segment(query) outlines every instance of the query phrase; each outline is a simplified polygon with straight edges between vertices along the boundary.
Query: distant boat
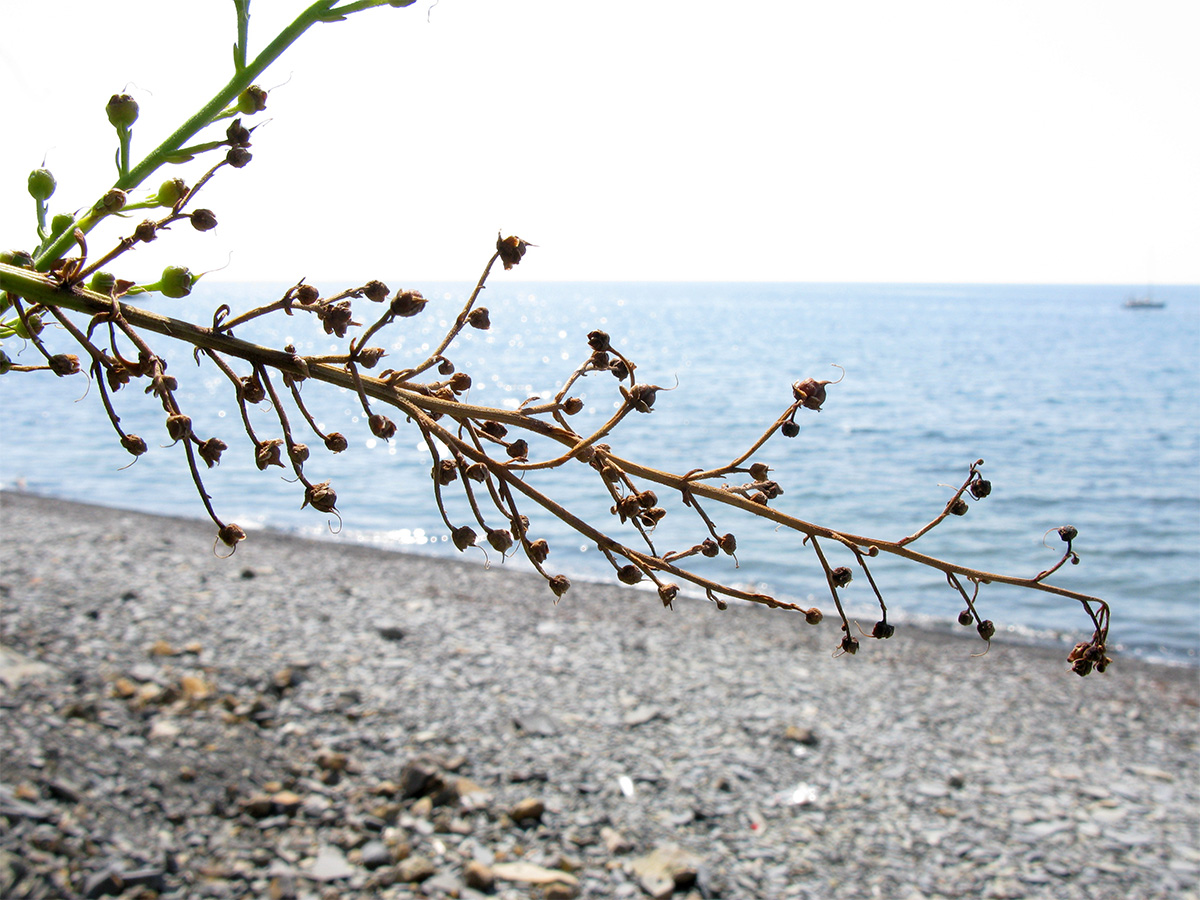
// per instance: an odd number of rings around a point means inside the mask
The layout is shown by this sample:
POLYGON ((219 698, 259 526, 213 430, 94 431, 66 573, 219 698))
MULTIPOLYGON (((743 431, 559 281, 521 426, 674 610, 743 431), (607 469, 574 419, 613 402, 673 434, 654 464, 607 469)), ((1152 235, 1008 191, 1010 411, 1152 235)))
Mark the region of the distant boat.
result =
POLYGON ((1144 297, 1133 297, 1128 299, 1124 304, 1124 308, 1129 309, 1160 309, 1165 307, 1165 302, 1156 300, 1149 296, 1144 297))

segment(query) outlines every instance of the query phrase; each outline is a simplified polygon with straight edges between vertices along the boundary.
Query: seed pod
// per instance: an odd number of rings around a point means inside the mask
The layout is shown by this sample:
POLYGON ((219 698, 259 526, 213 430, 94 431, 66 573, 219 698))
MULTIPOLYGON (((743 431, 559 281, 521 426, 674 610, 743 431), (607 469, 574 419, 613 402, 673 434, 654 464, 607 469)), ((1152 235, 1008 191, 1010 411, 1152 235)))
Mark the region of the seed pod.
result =
POLYGON ((795 399, 800 402, 805 408, 819 411, 826 398, 826 390, 825 386, 831 383, 830 381, 820 381, 811 378, 793 384, 793 394, 795 399))
POLYGON ((259 470, 264 470, 271 466, 283 467, 281 456, 281 449, 282 441, 278 439, 272 439, 261 443, 256 447, 255 458, 256 465, 259 470))
POLYGON ((243 400, 248 403, 255 404, 262 402, 265 398, 266 392, 262 384, 257 375, 243 377, 240 381, 240 393, 243 400))
POLYGON ((234 168, 244 168, 252 159, 252 153, 244 147, 233 147, 226 153, 226 162, 234 168))
POLYGON ((27 313, 23 319, 18 319, 10 324, 14 332, 19 338, 28 339, 41 333, 44 327, 41 316, 35 313, 27 313))
POLYGON ((62 377, 78 373, 80 369, 78 356, 73 354, 58 354, 51 356, 48 360, 48 364, 52 372, 57 376, 62 377))
POLYGON ((717 542, 721 550, 728 555, 732 555, 736 552, 737 544, 735 536, 729 532, 717 538, 717 542))
POLYGON ((610 359, 608 353, 603 351, 598 351, 593 353, 589 360, 590 364, 595 368, 599 370, 605 370, 609 368, 610 364, 610 359))
POLYGON ((637 411, 644 413, 649 413, 655 401, 659 387, 655 385, 637 384, 627 392, 627 398, 637 411))
POLYGON ((477 538, 476 532, 469 526, 463 525, 452 530, 452 542, 459 551, 464 551, 468 548, 475 545, 477 538))
POLYGON ((513 545, 513 539, 511 533, 505 529, 489 529, 487 533, 487 538, 489 545, 498 552, 502 554, 506 553, 513 545))
POLYGON ((785 421, 781 426, 781 432, 785 437, 792 438, 796 437, 800 431, 800 426, 793 420, 785 421))
POLYGON ((952 515, 959 516, 964 516, 967 512, 969 508, 967 503, 963 498, 959 497, 949 506, 949 511, 952 515))
POLYGON ((243 125, 240 118, 235 118, 227 128, 226 133, 226 140, 233 148, 242 147, 246 147, 250 145, 250 139, 251 135, 250 130, 243 125))
MULTIPOLYGON (((75 218, 68 214, 56 214, 51 219, 51 235, 58 236, 73 226, 75 222, 75 218)), ((18 260, 14 260, 11 264, 21 267, 32 267, 32 258, 22 252, 18 260)))
POLYGON ((303 306, 307 306, 316 303, 320 298, 320 292, 313 286, 307 283, 298 285, 295 291, 295 300, 303 306))
POLYGON ((39 168, 32 171, 28 177, 27 183, 29 194, 38 202, 44 204, 53 194, 56 188, 56 181, 50 170, 43 168, 39 168))
POLYGON ((173 414, 168 416, 166 423, 166 427, 169 435, 173 441, 179 441, 187 438, 191 430, 191 422, 190 417, 180 414, 173 414))
POLYGON ((455 370, 453 363, 449 360, 443 357, 438 364, 438 371, 440 375, 447 376, 453 374, 455 370))
POLYGON ((643 511, 639 517, 640 522, 645 526, 650 527, 656 526, 666 514, 666 509, 659 507, 653 507, 643 511))
POLYGON ((875 623, 872 632, 872 637, 879 639, 887 639, 893 636, 896 628, 885 620, 881 620, 875 623))
POLYGON ((467 478, 478 483, 482 483, 486 480, 487 468, 483 463, 474 463, 467 467, 465 474, 467 478))
POLYGON ((106 106, 106 115, 111 124, 119 130, 126 130, 135 123, 138 117, 139 108, 137 102, 127 94, 113 94, 106 106))
POLYGON ((859 642, 857 638, 850 635, 845 635, 841 641, 840 648, 844 653, 852 655, 856 654, 859 647, 859 642))
POLYGON ((180 299, 189 295, 196 280, 188 268, 180 266, 168 266, 163 271, 159 284, 158 290, 165 296, 172 299, 180 299))
POLYGON ((147 445, 145 441, 136 434, 126 434, 121 437, 120 442, 123 448, 136 457, 142 455, 147 452, 147 445))
POLYGON ((496 247, 497 251, 504 266, 505 270, 509 270, 519 263, 525 254, 528 243, 515 236, 503 237, 498 236, 496 247))
POLYGON ((490 327, 490 317, 488 309, 484 307, 474 308, 468 315, 467 322, 475 329, 487 331, 490 327))
POLYGON ((237 104, 238 110, 245 115, 251 115, 265 110, 268 92, 256 84, 252 84, 241 92, 238 97, 237 104))
POLYGON ((562 406, 563 412, 567 415, 575 415, 583 409, 584 403, 582 399, 577 397, 569 397, 564 401, 562 406))
POLYGON ((507 455, 514 459, 525 459, 528 454, 528 443, 523 439, 518 439, 507 445, 506 450, 507 455))
POLYGON ((753 479, 757 482, 765 481, 771 469, 767 465, 760 463, 755 463, 750 466, 749 473, 753 479))
POLYGON ((655 493, 650 490, 640 492, 636 496, 637 501, 643 508, 649 508, 654 507, 657 503, 657 497, 655 493))
POLYGON ((220 526, 218 536, 221 541, 228 546, 233 547, 238 543, 246 539, 246 535, 243 529, 235 523, 230 523, 220 526))
POLYGON ((289 457, 295 465, 300 466, 309 458, 310 452, 308 447, 305 443, 299 442, 295 442, 290 445, 288 449, 289 457))
POLYGON ((671 608, 674 600, 677 596, 679 591, 678 585, 674 583, 661 584, 658 588, 658 594, 665 608, 671 608))
POLYGON ((714 558, 719 554, 720 550, 716 541, 710 538, 707 538, 699 545, 701 554, 707 558, 714 558))
POLYGON ((123 209, 127 201, 127 196, 124 191, 116 188, 108 190, 94 208, 96 212, 115 213, 123 209))
POLYGON ((528 555, 536 562, 540 564, 545 562, 549 553, 548 543, 543 539, 539 539, 530 543, 528 550, 528 555))
POLYGON ((991 482, 985 479, 979 479, 970 483, 970 492, 975 499, 982 499, 990 495, 992 487, 991 482))
POLYGON ((974 618, 970 609, 964 609, 958 614, 957 621, 961 626, 968 627, 973 623, 974 618))
POLYGON ((472 385, 472 379, 468 374, 459 372, 453 375, 450 379, 449 385, 452 391, 457 394, 462 394, 469 390, 472 385))
POLYGON ((619 380, 623 380, 629 376, 629 368, 623 360, 614 360, 610 365, 610 372, 619 380))
POLYGON ((561 598, 566 593, 570 587, 570 580, 565 576, 560 574, 552 577, 549 581, 550 588, 557 598, 561 598))
POLYGON ((318 484, 313 484, 306 488, 304 501, 301 508, 308 505, 323 513, 332 513, 336 511, 337 494, 330 486, 330 482, 323 482, 318 484))
POLYGON ((374 368, 382 357, 387 354, 383 347, 368 347, 360 350, 356 351, 355 358, 364 368, 369 369, 374 368))
POLYGON ((345 451, 348 446, 348 442, 344 435, 338 432, 333 432, 325 437, 324 441, 327 449, 334 453, 339 453, 345 451))
POLYGON ((144 220, 134 228, 133 236, 136 241, 147 243, 154 241, 157 236, 157 229, 154 223, 149 220, 144 220))
POLYGON ((1073 526, 1067 525, 1057 529, 1057 530, 1060 537, 1064 542, 1069 543, 1075 539, 1078 535, 1078 530, 1073 526))
POLYGON ((371 302, 382 302, 386 299, 389 292, 388 286, 379 280, 372 280, 367 283, 363 289, 364 296, 371 302))
POLYGON ((214 229, 217 225, 217 220, 215 215, 210 209, 198 209, 191 214, 190 218, 192 226, 196 231, 205 232, 214 229))
POLYGON ((411 317, 416 315, 424 309, 427 301, 419 291, 403 291, 396 294, 391 303, 391 311, 393 315, 404 317, 411 317))
POLYGON ((182 178, 176 178, 163 181, 153 199, 157 205, 164 207, 173 207, 188 194, 189 188, 182 178))
POLYGON ((479 424, 479 430, 484 434, 498 440, 504 438, 507 433, 507 429, 502 423, 494 421, 485 421, 479 424))
POLYGON ((436 465, 432 468, 432 476, 434 481, 441 486, 449 485, 457 479, 458 475, 457 467, 452 460, 439 460, 436 465))
POLYGON ((805 618, 807 623, 811 625, 818 625, 823 619, 823 615, 821 611, 814 607, 805 611, 805 618))
POLYGON ((587 342, 589 347, 596 352, 607 352, 610 348, 610 338, 609 334, 601 330, 594 330, 587 335, 587 342))
POLYGON ((837 587, 844 588, 852 581, 853 574, 849 567, 841 566, 834 569, 831 573, 831 579, 833 584, 837 587))
POLYGON ((382 414, 372 414, 368 421, 369 427, 372 433, 377 437, 386 440, 390 440, 395 434, 396 430, 396 426, 394 422, 382 414))
POLYGON ((10 357, 0 348, 0 375, 6 374, 12 369, 12 362, 10 357))
POLYGON ((990 620, 983 620, 977 625, 977 630, 981 638, 987 641, 991 640, 995 633, 995 624, 990 620))
POLYGON ((227 445, 218 438, 214 437, 205 441, 199 445, 198 452, 200 456, 204 461, 209 469, 219 464, 222 452, 227 449, 227 445))

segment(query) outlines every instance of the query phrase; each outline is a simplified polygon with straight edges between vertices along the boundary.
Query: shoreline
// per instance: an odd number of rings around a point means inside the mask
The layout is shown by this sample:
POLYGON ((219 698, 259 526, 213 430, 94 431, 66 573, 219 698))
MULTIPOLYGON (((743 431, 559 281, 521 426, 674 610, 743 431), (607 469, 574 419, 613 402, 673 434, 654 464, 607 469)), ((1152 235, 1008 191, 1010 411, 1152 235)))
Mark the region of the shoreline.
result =
POLYGON ((0 819, 0 895, 14 884, 43 884, 47 896, 99 896, 105 874, 144 874, 163 898, 319 895, 324 888, 349 897, 485 896, 472 880, 491 872, 493 897, 638 897, 672 892, 646 874, 656 851, 680 853, 679 896, 806 898, 985 896, 995 898, 1200 897, 1199 679, 1196 669, 1119 657, 1106 674, 1072 675, 1063 649, 995 641, 987 656, 961 634, 905 626, 888 642, 866 641, 856 657, 833 659, 837 623, 812 627, 787 612, 687 602, 665 611, 653 595, 580 581, 557 605, 540 577, 481 564, 256 530, 229 561, 214 558, 211 522, 148 515, 5 491, 1 496, 0 642, 33 669, 0 687, 0 819))

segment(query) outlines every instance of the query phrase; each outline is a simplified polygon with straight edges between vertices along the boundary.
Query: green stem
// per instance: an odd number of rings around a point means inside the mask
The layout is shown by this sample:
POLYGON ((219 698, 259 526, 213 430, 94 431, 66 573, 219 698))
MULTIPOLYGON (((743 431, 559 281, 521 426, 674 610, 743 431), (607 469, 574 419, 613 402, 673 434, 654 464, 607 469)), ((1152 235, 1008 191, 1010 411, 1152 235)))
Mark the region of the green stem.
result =
MULTIPOLYGON (((245 67, 237 71, 227 85, 136 166, 121 176, 113 186, 127 192, 137 187, 198 133, 210 124, 311 26, 327 20, 337 0, 317 0, 277 35, 266 48, 245 67)), ((35 266, 40 271, 45 271, 66 252, 72 243, 75 226, 88 232, 98 219, 81 223, 77 220, 36 257, 35 266)), ((386 4, 386 0, 364 0, 338 11, 339 15, 386 4)))

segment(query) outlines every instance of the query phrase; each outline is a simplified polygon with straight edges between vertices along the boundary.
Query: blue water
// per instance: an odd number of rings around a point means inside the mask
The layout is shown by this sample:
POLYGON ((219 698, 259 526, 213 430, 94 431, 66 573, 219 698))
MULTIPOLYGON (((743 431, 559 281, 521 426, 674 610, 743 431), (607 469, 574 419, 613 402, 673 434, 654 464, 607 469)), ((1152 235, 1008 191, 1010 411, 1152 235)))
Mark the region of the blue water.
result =
MULTIPOLYGON (((831 387, 824 411, 802 414, 799 438, 775 437, 753 457, 770 465, 786 493, 772 505, 795 516, 849 532, 897 540, 935 515, 978 457, 994 493, 921 539, 915 549, 992 571, 1029 576, 1055 563, 1063 545, 1047 530, 1074 524, 1081 564, 1061 569, 1050 581, 1112 602, 1112 641, 1129 653, 1196 664, 1200 650, 1200 287, 1157 287, 1163 310, 1124 310, 1127 287, 730 284, 512 284, 498 277, 484 293, 494 327, 487 333, 469 330, 448 355, 475 380, 469 402, 499 405, 551 393, 586 355, 585 334, 600 327, 637 366, 640 379, 678 389, 660 393, 652 415, 631 415, 609 439, 618 454, 674 471, 719 465, 740 454, 790 402, 792 381, 809 377, 845 380, 831 387)), ((276 470, 258 472, 224 376, 177 353, 170 364, 199 436, 220 435, 231 447, 205 482, 223 519, 428 553, 455 553, 432 501, 428 454, 418 433, 403 428, 390 444, 372 439, 353 393, 309 383, 305 400, 325 428, 347 434, 351 450, 336 457, 314 450, 305 474, 334 485, 345 524, 334 536, 327 516, 299 508, 302 493, 276 470)), ((0 483, 60 497, 176 515, 204 516, 178 448, 168 448, 158 405, 135 389, 116 395, 123 426, 146 437, 153 450, 129 469, 92 389, 80 378, 9 375, 1 379, 0 483)), ((703 563, 704 574, 832 610, 819 565, 797 536, 709 502, 719 529, 737 534, 739 569, 726 557, 703 563)), ((1075 601, 991 584, 980 592, 982 613, 1024 637, 1072 641, 1090 636, 1090 625, 1075 601)), ((872 568, 894 619, 951 621, 962 605, 940 574, 882 558, 872 568)), ((378 340, 390 352, 381 367, 399 368, 425 356, 459 309, 468 285, 419 285, 432 303, 423 315, 396 324, 378 340)), ((550 569, 577 578, 611 578, 605 558, 549 515, 527 507, 534 533, 551 543, 550 569)), ((559 472, 530 474, 530 481, 613 533, 621 534, 589 470, 577 464, 559 472)), ((159 311, 200 317, 223 301, 237 312, 281 295, 280 285, 213 285, 186 301, 154 301, 159 311)), ((303 316, 239 328, 239 336, 278 346, 292 341, 304 352, 333 352, 334 343, 303 316)), ((587 403, 574 426, 585 434, 609 417, 619 399, 614 378, 592 374, 572 390, 587 403)), ((704 537, 692 514, 668 503, 671 512, 658 531, 658 549, 684 549, 704 537)), ((874 599, 861 576, 851 586, 848 599, 869 631, 874 599)), ((448 489, 455 523, 471 522, 464 502, 448 489)), ((257 412, 256 427, 271 435, 270 410, 257 412)), ((379 309, 360 300, 362 318, 379 309)), ((534 442, 533 457, 552 452, 534 442)))

